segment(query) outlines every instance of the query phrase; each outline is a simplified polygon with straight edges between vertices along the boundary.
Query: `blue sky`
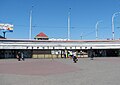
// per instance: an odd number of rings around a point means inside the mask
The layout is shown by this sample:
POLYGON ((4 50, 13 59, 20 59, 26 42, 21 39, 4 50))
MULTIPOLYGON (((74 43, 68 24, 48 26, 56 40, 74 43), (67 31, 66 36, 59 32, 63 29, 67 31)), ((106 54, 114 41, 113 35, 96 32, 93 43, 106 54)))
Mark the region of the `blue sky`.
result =
MULTIPOLYGON (((8 32, 6 33, 6 37, 11 39, 28 39, 29 37, 29 28, 30 12, 32 4, 34 6, 32 10, 33 10, 32 18, 32 38, 34 38, 38 33, 43 32, 51 38, 61 38, 66 39, 67 37, 67 29, 68 11, 70 7, 71 9, 71 17, 70 15, 71 23, 71 27, 70 32, 72 41, 73 40, 80 40, 81 38, 81 33, 83 39, 86 40, 96 39, 95 28, 96 22, 101 20, 103 21, 99 23, 98 28, 98 37, 99 39, 103 39, 112 38, 112 20, 111 22, 112 16, 113 14, 120 11, 120 0, 0 0, 0 23, 9 23, 14 25, 14 31, 12 32, 8 32)), ((115 37, 116 39, 120 38, 120 14, 117 14, 114 19, 115 29, 115 37)), ((2 30, 0 32, 1 35, 3 35, 2 30)))

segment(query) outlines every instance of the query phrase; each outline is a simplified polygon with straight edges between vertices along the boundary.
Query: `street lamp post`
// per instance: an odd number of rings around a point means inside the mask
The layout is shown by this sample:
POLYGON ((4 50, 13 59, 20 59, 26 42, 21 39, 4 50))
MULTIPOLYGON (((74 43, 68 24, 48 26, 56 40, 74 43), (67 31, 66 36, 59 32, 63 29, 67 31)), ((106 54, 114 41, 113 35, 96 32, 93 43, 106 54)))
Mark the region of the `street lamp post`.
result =
POLYGON ((98 24, 102 21, 97 21, 96 26, 95 24, 96 32, 96 41, 98 38, 98 24))
POLYGON ((68 17, 68 40, 70 40, 70 15, 71 13, 70 12, 71 8, 69 8, 68 17))
POLYGON ((30 24, 29 35, 29 39, 33 38, 32 37, 32 9, 30 12, 30 24))
POLYGON ((33 7, 33 5, 30 11, 30 24, 29 35, 29 39, 32 39, 32 16, 33 10, 32 12, 33 7))
POLYGON ((114 27, 114 21, 115 15, 120 13, 120 12, 117 12, 113 14, 112 19, 112 34, 113 40, 115 40, 114 27))

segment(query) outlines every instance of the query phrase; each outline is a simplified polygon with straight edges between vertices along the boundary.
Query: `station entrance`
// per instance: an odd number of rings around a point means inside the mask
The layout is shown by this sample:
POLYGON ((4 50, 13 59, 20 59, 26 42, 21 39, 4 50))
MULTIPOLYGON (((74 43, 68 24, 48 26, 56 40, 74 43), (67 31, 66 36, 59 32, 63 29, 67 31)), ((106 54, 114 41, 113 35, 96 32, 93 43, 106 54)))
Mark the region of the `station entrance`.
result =
POLYGON ((19 51, 22 52, 23 52, 25 58, 68 58, 68 52, 73 51, 71 52, 75 52, 76 50, 77 54, 77 57, 82 58, 90 57, 91 55, 95 57, 120 57, 120 50, 118 49, 91 49, 93 50, 89 49, 82 49, 84 50, 80 49, 81 50, 77 49, 75 49, 69 50, 71 49, 67 50, 69 49, 61 49, 57 50, 51 49, 53 50, 49 49, 35 49, 37 50, 31 49, 25 49, 27 50, 18 49, 14 50, 16 49, 7 49, 9 50, 5 49, 1 49, 0 52, 0 59, 15 58, 16 58, 16 56, 19 51))

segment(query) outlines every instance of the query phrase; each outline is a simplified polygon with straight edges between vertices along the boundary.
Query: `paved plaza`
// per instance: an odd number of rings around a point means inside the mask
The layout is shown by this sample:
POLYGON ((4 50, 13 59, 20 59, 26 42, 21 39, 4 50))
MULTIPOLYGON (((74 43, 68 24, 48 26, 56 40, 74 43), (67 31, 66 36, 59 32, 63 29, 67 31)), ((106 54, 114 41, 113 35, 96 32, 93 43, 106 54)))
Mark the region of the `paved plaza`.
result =
POLYGON ((24 61, 18 61, 15 59, 0 59, 0 85, 119 85, 120 81, 120 58, 113 57, 109 57, 109 58, 104 57, 102 58, 96 58, 93 60, 88 59, 90 58, 79 58, 79 60, 77 63, 73 63, 72 59, 27 59, 24 61))

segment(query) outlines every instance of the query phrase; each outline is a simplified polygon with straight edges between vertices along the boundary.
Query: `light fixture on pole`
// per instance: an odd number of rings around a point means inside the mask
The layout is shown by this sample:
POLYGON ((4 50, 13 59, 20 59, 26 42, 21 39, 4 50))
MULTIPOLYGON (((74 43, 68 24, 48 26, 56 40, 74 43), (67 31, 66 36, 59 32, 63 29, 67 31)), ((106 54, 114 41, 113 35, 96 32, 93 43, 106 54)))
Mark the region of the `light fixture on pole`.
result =
POLYGON ((114 21, 115 15, 120 13, 120 12, 117 12, 113 14, 112 17, 112 34, 113 38, 111 39, 115 40, 114 27, 114 21))
POLYGON ((81 36, 81 41, 83 38, 83 34, 81 32, 80 38, 81 36))
POLYGON ((96 26, 95 24, 96 32, 96 41, 98 38, 98 26, 100 22, 103 22, 101 21, 97 21, 96 26))

